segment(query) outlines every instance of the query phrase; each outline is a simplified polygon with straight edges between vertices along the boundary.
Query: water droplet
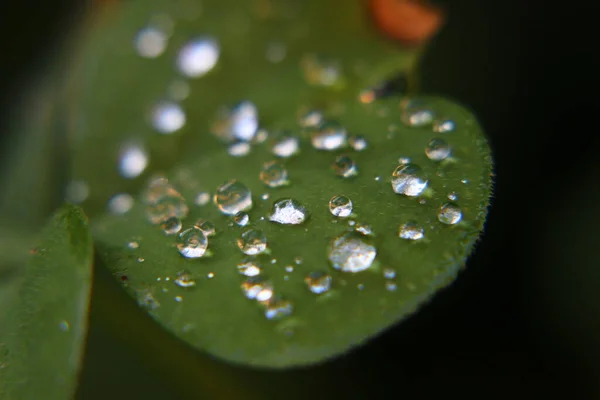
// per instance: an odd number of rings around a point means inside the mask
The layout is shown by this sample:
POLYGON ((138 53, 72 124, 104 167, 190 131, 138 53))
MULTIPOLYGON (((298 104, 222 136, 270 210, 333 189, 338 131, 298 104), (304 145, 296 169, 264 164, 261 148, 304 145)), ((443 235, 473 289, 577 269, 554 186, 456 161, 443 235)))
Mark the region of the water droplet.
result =
POLYGON ((407 164, 411 163, 411 159, 408 157, 399 157, 398 162, 401 165, 407 164))
POLYGON ((294 225, 301 224, 307 219, 309 215, 307 209, 297 200, 289 198, 286 198, 275 201, 270 211, 269 218, 270 221, 281 224, 290 224, 294 225))
POLYGON ((241 234, 241 236, 237 240, 237 244, 240 250, 244 253, 248 255, 254 255, 259 254, 265 251, 267 247, 267 238, 265 234, 262 230, 256 229, 249 229, 241 234))
POLYGON ((435 116, 433 111, 423 107, 415 106, 409 104, 403 108, 401 104, 401 119, 404 124, 410 127, 423 127, 428 125, 432 123, 435 116))
POLYGON ((137 293, 137 301, 140 306, 147 309, 147 310, 152 311, 160 307, 160 303, 153 295, 149 290, 139 290, 137 293))
POLYGON ((263 278, 259 276, 253 276, 245 280, 241 285, 242 291, 247 298, 252 300, 256 300, 260 302, 266 301, 270 299, 273 295, 274 290, 272 284, 263 278))
POLYGON ((268 200, 270 197, 271 196, 267 193, 265 193, 261 195, 261 199, 264 201, 268 200))
POLYGON ((276 161, 271 161, 264 164, 262 168, 259 176, 261 181, 266 185, 270 187, 278 187, 283 186, 289 184, 287 171, 284 166, 280 163, 276 161))
POLYGON ((354 135, 349 137, 348 142, 351 148, 356 151, 362 151, 368 148, 368 143, 366 139, 362 136, 358 135, 354 135))
POLYGON ((165 235, 174 235, 178 233, 182 228, 182 223, 180 219, 176 217, 173 216, 168 218, 162 222, 161 226, 165 235))
POLYGON ((418 196, 425 190, 429 182, 419 166, 415 164, 405 164, 397 167, 392 174, 392 187, 395 193, 402 194, 408 196, 418 196))
POLYGON ((155 105, 152 111, 152 125, 160 134, 170 134, 176 132, 184 126, 186 122, 186 115, 180 105, 174 102, 164 101, 155 105))
POLYGON ((363 235, 368 236, 373 236, 373 230, 371 225, 361 223, 357 223, 355 227, 355 231, 363 235))
POLYGON ((212 132, 221 139, 227 142, 241 141, 248 142, 252 141, 257 133, 259 124, 258 117, 258 110, 255 104, 249 101, 242 101, 231 107, 223 107, 219 110, 216 121, 212 125, 212 132))
POLYGON ((376 176, 374 179, 375 181, 380 182, 382 180, 381 176, 376 176))
POLYGON ((136 34, 134 41, 134 46, 137 52, 141 57, 148 58, 155 58, 163 54, 167 46, 168 40, 167 34, 161 30, 155 27, 145 27, 136 34))
POLYGON ((306 276, 304 280, 309 290, 315 294, 319 294, 324 293, 330 290, 331 286, 332 280, 331 276, 323 272, 312 272, 306 276))
POLYGON ((433 131, 439 133, 449 133, 454 131, 455 129, 455 123, 453 120, 449 119, 438 119, 433 122, 433 131))
POLYGON ((447 198, 452 201, 457 201, 459 199, 459 195, 455 192, 452 192, 448 194, 447 198))
POLYGON ((122 177, 129 179, 139 176, 146 168, 148 164, 148 154, 142 146, 138 145, 126 145, 121 151, 119 159, 119 170, 122 177))
POLYGON ((469 182, 469 180, 467 179, 462 179, 460 182, 464 184, 468 184, 469 182))
POLYGON ((218 61, 220 53, 220 48, 216 39, 209 37, 199 37, 187 42, 179 51, 177 59, 177 65, 180 72, 187 77, 194 78, 200 77, 206 74, 214 68, 218 61))
POLYGON ((328 150, 326 151, 336 150, 345 146, 346 145, 347 133, 344 127, 343 127, 337 122, 330 121, 322 123, 319 127, 313 129, 311 133, 311 142, 314 148, 320 150, 328 150))
POLYGON ((268 62, 274 63, 278 63, 284 60, 286 55, 287 51, 285 44, 278 42, 272 42, 268 44, 266 51, 266 58, 268 62))
POLYGON ((265 317, 270 320, 276 320, 284 317, 290 315, 293 311, 293 306, 291 302, 287 300, 279 298, 271 298, 265 305, 265 317))
POLYGON ((245 142, 238 142, 231 144, 228 148, 228 153, 230 156, 237 157, 242 157, 247 155, 250 153, 251 147, 249 143, 245 142))
POLYGON ((363 290, 365 286, 363 286, 365 285, 361 283, 357 285, 357 289, 361 291, 363 290))
POLYGON ((211 222, 206 220, 200 219, 195 222, 194 227, 202 231, 206 237, 211 237, 216 235, 216 229, 215 225, 211 222))
POLYGON ((408 222, 399 226, 399 237, 403 239, 410 240, 419 240, 424 238, 424 229, 420 226, 413 222, 408 222))
POLYGON ((291 265, 287 265, 286 267, 285 265, 285 270, 286 272, 290 273, 294 271, 294 267, 291 265))
POLYGON ((112 196, 109 200, 107 206, 109 213, 116 215, 122 215, 128 212, 132 208, 134 204, 134 200, 132 196, 128 194, 124 193, 120 193, 112 196))
POLYGON ((171 217, 175 217, 182 219, 186 217, 189 211, 189 209, 183 198, 176 191, 177 195, 166 195, 161 197, 153 203, 148 206, 147 210, 147 217, 150 223, 155 224, 159 224, 171 217))
POLYGON ((250 277, 259 275, 261 273, 263 268, 259 262, 255 260, 250 258, 246 258, 241 262, 237 265, 238 271, 241 275, 244 275, 250 277))
POLYGON ((140 257, 138 257, 136 261, 140 263, 144 262, 145 260, 144 258, 140 257))
POLYGON ((439 221, 445 224, 452 225, 458 223, 462 218, 462 211, 458 205, 452 202, 448 202, 441 206, 438 212, 438 217, 437 215, 439 221))
POLYGON ((201 192, 196 195, 194 202, 197 206, 202 206, 207 205, 210 201, 210 194, 207 192, 201 192))
POLYGON ((434 138, 429 141, 426 147, 425 152, 428 158, 433 161, 441 161, 449 157, 451 153, 451 148, 445 140, 437 138, 434 138))
POLYGON ((182 270, 177 273, 175 280, 174 278, 174 283, 179 286, 185 288, 193 287, 196 285, 196 281, 192 278, 192 276, 190 272, 186 270, 182 270))
POLYGON ((383 271, 383 275, 385 279, 394 279, 396 276, 396 272, 394 269, 390 268, 385 268, 383 271))
POLYGON ((377 252, 376 248, 368 241, 366 237, 354 232, 347 232, 333 239, 329 246, 328 253, 328 257, 333 267, 339 271, 356 273, 368 269, 372 264, 375 259, 377 252))
POLYGON ((208 240, 204 233, 198 227, 192 227, 181 232, 177 237, 177 248, 182 255, 187 258, 199 258, 205 255, 208 244, 208 240))
POLYGON ((273 144, 272 149, 273 154, 279 157, 286 158, 296 154, 299 152, 299 138, 292 136, 284 136, 277 141, 273 144))
POLYGON ((239 226, 245 226, 249 223, 250 219, 248 214, 245 212, 238 212, 234 217, 234 222, 239 226))
POLYGON ((388 291, 392 292, 397 290, 397 284, 394 282, 390 281, 386 281, 385 283, 385 287, 388 291))
POLYGON ((86 200, 89 195, 89 186, 86 181, 78 180, 73 180, 68 183, 65 189, 65 200, 70 203, 77 204, 81 203, 86 200))
POLYGON ((295 257, 294 260, 295 264, 299 265, 302 264, 303 260, 302 257, 295 257))
POLYGON ((319 57, 313 54, 306 54, 301 61, 301 67, 304 73, 304 76, 307 82, 312 85, 327 86, 332 86, 340 83, 342 76, 340 68, 338 64, 332 60, 326 59, 322 57, 319 57))
POLYGON ((59 329, 64 332, 68 332, 70 329, 70 324, 67 320, 63 320, 59 322, 59 329))
POLYGON ((223 184, 218 187, 214 196, 213 197, 213 201, 221 213, 228 215, 234 215, 241 211, 249 211, 252 207, 253 203, 250 189, 242 183, 234 179, 223 184))
POLYGON ((139 243, 136 241, 131 241, 127 243, 127 247, 130 249, 135 249, 139 248, 139 243))
POLYGON ((332 166, 336 174, 341 177, 346 178, 356 176, 358 173, 358 168, 356 164, 353 159, 346 155, 339 155, 335 160, 332 166))
POLYGON ((347 197, 342 195, 336 195, 331 198, 329 202, 329 209, 332 215, 338 217, 343 218, 347 217, 351 215, 353 209, 353 205, 351 200, 347 197))
POLYGON ((207 279, 211 279, 214 278, 215 275, 214 272, 209 272, 207 275, 207 279))
POLYGON ((308 128, 315 128, 323 123, 324 119, 322 112, 317 110, 309 110, 299 116, 298 123, 301 127, 308 128))

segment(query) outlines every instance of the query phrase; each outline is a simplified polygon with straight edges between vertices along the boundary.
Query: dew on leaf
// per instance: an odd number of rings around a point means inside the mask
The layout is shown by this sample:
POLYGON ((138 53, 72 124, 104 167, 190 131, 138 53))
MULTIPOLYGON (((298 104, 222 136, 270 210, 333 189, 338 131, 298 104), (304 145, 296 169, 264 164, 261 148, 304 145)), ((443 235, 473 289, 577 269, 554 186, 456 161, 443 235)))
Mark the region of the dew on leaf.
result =
POLYGON ((241 226, 246 226, 250 221, 249 215, 245 212, 241 211, 236 214, 235 215, 233 219, 236 225, 241 226))
POLYGON ((139 248, 139 243, 136 241, 131 241, 127 243, 127 247, 130 249, 135 249, 139 248))
POLYGON ((238 272, 242 275, 250 277, 259 275, 262 271, 262 267, 259 262, 251 258, 246 258, 237 265, 238 272))
POLYGON ((299 139, 294 136, 284 136, 278 140, 273 144, 272 149, 273 154, 279 157, 286 158, 296 154, 299 152, 299 139))
POLYGON ((330 151, 340 149, 346 145, 347 135, 346 129, 338 123, 334 121, 329 121, 321 124, 312 130, 311 135, 311 142, 314 148, 320 150, 325 150, 330 151))
POLYGON ((168 40, 168 35, 163 31, 155 27, 145 27, 138 31, 134 39, 134 46, 138 55, 145 58, 155 58, 163 54, 167 46, 168 40))
POLYGON ((410 163, 408 164, 400 165, 392 172, 392 187, 395 193, 410 196, 418 196, 427 188, 428 180, 420 167, 415 164, 410 163))
POLYGON ((144 289, 137 292, 137 301, 140 306, 150 311, 152 311, 160 307, 160 303, 153 295, 148 289, 144 289))
POLYGON ((258 110, 255 104, 246 100, 238 103, 231 107, 222 107, 219 111, 216 119, 212 125, 211 132, 225 142, 233 142, 240 141, 249 142, 253 140, 258 130, 259 125, 258 114, 258 110))
POLYGON ((178 233, 182 228, 182 223, 180 219, 174 216, 172 216, 163 221, 161 225, 162 230, 165 235, 174 235, 178 233))
POLYGON ((411 159, 408 157, 399 157, 398 159, 398 163, 399 165, 403 165, 411 163, 411 159))
POLYGON ((373 234, 373 230, 371 225, 362 223, 357 223, 355 226, 355 231, 363 235, 368 236, 372 236, 373 234))
POLYGON ((203 206, 207 205, 210 201, 210 194, 207 192, 199 192, 196 196, 194 200, 194 203, 198 206, 203 206))
POLYGON ((292 314, 293 310, 293 304, 288 300, 283 299, 278 297, 274 297, 269 300, 265 303, 265 317, 270 320, 276 320, 292 314))
POLYGON ((353 150, 358 151, 362 151, 368 148, 368 143, 366 139, 362 136, 358 135, 353 135, 348 138, 348 143, 353 150))
POLYGON ((294 271, 294 267, 291 265, 286 265, 288 266, 284 266, 286 267, 284 268, 286 272, 290 273, 294 271))
POLYGON ((261 253, 265 251, 267 247, 267 239, 266 235, 262 230, 256 229, 249 229, 244 231, 237 240, 237 245, 240 250, 244 253, 248 255, 256 255, 261 253))
POLYGON ((401 108, 401 119, 403 123, 407 126, 412 127, 423 127, 432 124, 435 116, 432 110, 423 107, 415 106, 409 104, 401 108))
POLYGON ((414 222, 408 222, 400 225, 398 234, 400 238, 407 240, 419 240, 423 239, 425 235, 424 228, 414 222))
POLYGON ((449 133, 454 131, 455 129, 455 122, 451 119, 436 119, 433 123, 433 131, 437 133, 449 133))
POLYGON ((321 125, 324 121, 324 117, 321 111, 315 110, 308 110, 300 115, 298 119, 298 123, 301 127, 308 128, 315 128, 321 125))
POLYGON ((347 197, 342 195, 335 195, 330 199, 329 204, 329 209, 331 214, 337 217, 344 218, 350 216, 352 212, 353 208, 353 204, 351 200, 347 197))
POLYGON ((385 283, 385 287, 388 291, 392 292, 397 290, 397 284, 394 282, 390 281, 386 281, 385 283))
POLYGON ((355 176, 358 174, 358 167, 353 159, 346 155, 341 155, 337 157, 332 165, 333 170, 337 175, 344 178, 347 178, 355 176))
POLYGON ((182 197, 176 192, 178 194, 171 194, 163 196, 148 206, 146 212, 149 222, 156 225, 161 223, 171 217, 175 217, 182 219, 186 217, 189 211, 189 208, 182 197))
POLYGON ((247 298, 252 300, 256 300, 260 302, 268 301, 273 295, 274 291, 272 284, 268 281, 260 276, 255 276, 247 278, 241 285, 241 288, 243 293, 247 298))
POLYGON ((208 245, 208 240, 204 233, 199 228, 194 227, 187 229, 178 234, 177 239, 177 249, 185 258, 199 258, 205 255, 208 245))
POLYGON ((186 270, 181 270, 176 274, 176 278, 174 279, 174 283, 178 286, 185 288, 188 288, 196 286, 196 282, 193 278, 190 272, 186 270))
POLYGON ((429 141, 425 149, 425 153, 428 158, 433 161, 441 161, 447 158, 451 155, 451 148, 445 140, 437 138, 434 138, 429 141))
POLYGON ((186 117, 185 113, 179 104, 169 101, 163 101, 154 106, 151 117, 152 125, 156 131, 162 134, 171 134, 181 129, 186 124, 186 117))
POLYGON ((213 201, 221 213, 228 215, 234 215, 241 211, 249 211, 252 207, 253 203, 250 189, 242 183, 234 179, 223 184, 218 187, 213 197, 213 201))
POLYGON ((118 166, 120 175, 125 178, 130 179, 138 177, 146 168, 148 164, 148 154, 142 146, 138 145, 126 145, 121 151, 118 166))
POLYGON ((216 235, 216 229, 215 225, 211 222, 203 219, 199 219, 195 222, 194 227, 200 230, 207 237, 211 237, 216 235))
POLYGON ((69 331, 71 327, 70 323, 66 320, 61 320, 58 325, 60 330, 63 332, 67 332, 69 331))
POLYGON ((297 200, 289 198, 286 198, 275 201, 270 211, 269 217, 269 221, 281 224, 292 225, 302 224, 309 216, 307 209, 297 200))
POLYGON ((447 195, 447 198, 452 201, 457 201, 459 199, 459 195, 455 192, 452 192, 447 195))
POLYGON ((322 272, 318 271, 316 272, 312 272, 307 275, 304 280, 307 286, 310 291, 316 294, 321 294, 326 292, 330 290, 332 282, 332 278, 329 274, 322 272))
POLYGON ((301 61, 301 66, 307 83, 318 86, 333 86, 339 83, 342 77, 340 67, 338 63, 332 60, 312 54, 306 54, 301 61))
POLYGON ((235 157, 242 157, 247 155, 250 153, 251 147, 249 143, 245 142, 237 142, 230 145, 229 144, 228 151, 227 149, 229 155, 235 157))
POLYGON ((259 176, 261 181, 266 185, 270 187, 278 187, 286 185, 289 183, 288 178, 288 173, 284 165, 276 161, 271 161, 264 164, 260 172, 259 176))
POLYGON ((182 74, 190 78, 195 78, 203 76, 212 70, 218 62, 220 54, 220 48, 218 42, 213 37, 198 37, 187 42, 179 51, 177 58, 177 67, 182 74))
POLYGON ((383 273, 384 278, 387 279, 394 279, 396 276, 396 272, 394 269, 387 267, 389 268, 384 268, 383 273))
POLYGON ((451 225, 456 224, 461 221, 462 217, 462 211, 460 207, 456 204, 451 202, 449 202, 442 205, 438 211, 437 217, 439 221, 445 224, 451 225))
POLYGON ((340 270, 344 272, 349 272, 356 273, 368 269, 372 264, 375 259, 377 252, 376 248, 371 243, 367 237, 355 232, 347 232, 331 240, 328 250, 328 258, 334 269, 340 270))

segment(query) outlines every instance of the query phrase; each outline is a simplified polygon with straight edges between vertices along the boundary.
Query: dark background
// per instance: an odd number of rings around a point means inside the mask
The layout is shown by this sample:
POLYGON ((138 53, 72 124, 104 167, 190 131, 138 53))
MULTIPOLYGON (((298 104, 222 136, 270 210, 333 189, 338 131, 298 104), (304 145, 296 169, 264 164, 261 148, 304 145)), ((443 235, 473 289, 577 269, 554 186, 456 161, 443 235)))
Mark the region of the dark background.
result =
MULTIPOLYGON (((352 380, 364 381, 363 393, 379 399, 386 393, 409 399, 433 399, 451 397, 490 399, 522 398, 533 399, 600 399, 600 261, 595 248, 600 223, 599 146, 600 127, 599 68, 595 55, 600 49, 597 16, 600 7, 584 1, 559 2, 466 0, 462 1, 437 1, 449 10, 449 21, 424 56, 421 79, 423 92, 443 94, 472 107, 489 136, 495 160, 496 186, 485 234, 460 278, 412 318, 351 354, 307 372, 298 372, 299 379, 309 380, 310 374, 332 374, 329 396, 352 380)), ((0 19, 0 129, 5 133, 9 116, 14 115, 20 94, 56 53, 56 46, 84 16, 85 7, 75 0, 39 1, 5 0, 0 19)), ((148 377, 161 371, 151 366, 141 368, 139 356, 130 354, 107 334, 94 328, 96 318, 94 310, 79 398, 133 398, 126 393, 172 393, 167 384, 148 377)))

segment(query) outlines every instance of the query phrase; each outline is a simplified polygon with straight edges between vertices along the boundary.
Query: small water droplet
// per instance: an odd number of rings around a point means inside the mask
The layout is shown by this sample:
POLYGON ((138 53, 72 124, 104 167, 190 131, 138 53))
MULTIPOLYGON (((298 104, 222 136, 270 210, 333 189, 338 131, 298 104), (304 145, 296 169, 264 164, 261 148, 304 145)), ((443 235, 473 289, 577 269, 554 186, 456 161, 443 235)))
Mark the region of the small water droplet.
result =
POLYGON ((250 153, 251 147, 249 143, 245 142, 238 142, 231 144, 228 148, 228 153, 230 156, 237 157, 242 157, 247 155, 250 153))
POLYGON ((174 299, 176 302, 180 302, 183 301, 183 297, 181 296, 175 296, 174 299))
POLYGON ((284 60, 287 52, 287 49, 284 43, 278 42, 272 42, 267 45, 266 54, 266 58, 268 62, 274 63, 278 63, 284 60))
POLYGON ((349 272, 356 273, 368 269, 372 264, 375 259, 377 252, 376 248, 368 241, 366 237, 355 232, 347 232, 333 239, 329 246, 328 253, 328 257, 334 269, 340 270, 344 272, 349 272))
POLYGON ((247 226, 250 221, 249 215, 245 212, 240 212, 236 214, 235 213, 234 219, 233 217, 235 223, 239 226, 247 226))
POLYGON ((280 187, 289 184, 287 171, 284 166, 280 163, 276 161, 271 161, 264 164, 260 172, 259 176, 261 181, 266 185, 270 187, 280 187))
POLYGON ((284 136, 278 140, 273 144, 272 149, 273 154, 279 157, 286 158, 291 157, 299 152, 299 138, 292 136, 284 136))
POLYGON ((202 231, 203 234, 207 237, 211 237, 216 235, 216 229, 215 225, 211 222, 203 219, 199 219, 195 222, 194 227, 202 231))
POLYGON ((271 283, 260 276, 253 276, 245 280, 241 285, 242 291, 247 298, 252 300, 256 300, 260 302, 266 301, 270 299, 273 295, 274 290, 271 283))
POLYGON ((145 261, 145 259, 141 257, 138 257, 137 260, 138 263, 141 263, 145 261))
POLYGON ((355 231, 363 235, 368 236, 373 236, 373 230, 371 225, 361 223, 357 223, 355 227, 355 231))
POLYGON ((432 110, 422 107, 409 105, 401 109, 401 119, 403 123, 407 126, 412 127, 423 127, 431 124, 435 116, 432 110))
POLYGON ((285 265, 285 270, 286 272, 290 273, 294 271, 294 267, 291 265, 287 265, 286 267, 285 265))
POLYGON ((163 31, 155 27, 145 27, 136 34, 134 41, 134 46, 136 51, 141 57, 148 58, 156 58, 162 54, 163 54, 167 46, 168 40, 168 35, 163 31))
POLYGON ((90 190, 89 186, 86 181, 77 180, 73 180, 68 183, 65 192, 65 200, 70 203, 77 204, 81 203, 86 200, 89 195, 90 190))
POLYGON ((346 155, 341 155, 337 157, 332 165, 334 172, 339 176, 345 178, 356 176, 358 173, 358 168, 356 164, 353 159, 346 155))
POLYGON ((179 286, 185 288, 193 287, 196 285, 196 281, 193 278, 190 272, 186 270, 182 270, 177 273, 175 280, 174 278, 174 283, 179 286))
POLYGON ((338 123, 333 121, 327 121, 312 130, 311 135, 311 142, 314 148, 320 150, 325 150, 329 151, 336 150, 345 146, 346 145, 347 135, 346 129, 338 123))
POLYGON ((139 248, 139 243, 136 241, 131 241, 127 243, 127 247, 130 249, 135 249, 139 248))
POLYGON ((458 205, 452 202, 448 202, 441 206, 438 212, 437 216, 439 221, 445 224, 451 225, 456 224, 462 219, 462 211, 458 205))
POLYGON ((454 131, 456 126, 454 121, 450 119, 438 119, 433 122, 433 131, 439 133, 449 133, 454 131))
POLYGON ((244 253, 248 255, 256 255, 261 253, 265 251, 267 247, 267 238, 265 234, 262 230, 256 229, 249 229, 242 233, 237 240, 237 244, 240 250, 244 253))
POLYGON ((289 224, 294 225, 301 224, 308 218, 309 214, 306 208, 297 200, 289 198, 286 198, 275 201, 270 211, 269 217, 269 221, 281 224, 289 224))
POLYGON ((212 132, 221 139, 227 142, 233 142, 237 141, 250 142, 254 139, 259 127, 258 110, 255 104, 246 100, 238 103, 232 107, 223 107, 219 110, 216 121, 212 125, 212 132))
POLYGON ((398 162, 401 165, 403 165, 411 163, 411 159, 408 157, 399 157, 398 162))
POLYGON ((468 184, 469 183, 468 179, 462 179, 460 182, 464 184, 468 184))
POLYGON ((303 260, 302 257, 295 257, 294 260, 295 264, 299 265, 302 264, 303 260))
POLYGON ((363 286, 365 285, 361 283, 357 285, 357 289, 361 291, 363 290, 365 286, 363 286))
POLYGON ((265 305, 265 317, 270 320, 276 320, 292 314, 293 310, 293 304, 289 301, 278 297, 276 298, 271 298, 265 305))
POLYGON ((220 48, 218 42, 213 37, 198 37, 186 43, 179 51, 177 58, 177 65, 180 72, 187 77, 194 78, 200 77, 208 73, 214 68, 218 61, 220 53, 220 48))
POLYGON ((403 239, 410 240, 420 240, 424 238, 425 233, 423 228, 414 222, 409 222, 402 224, 399 228, 399 237, 403 239))
POLYGON ((147 310, 152 311, 160 307, 160 303, 153 295, 149 290, 139 290, 137 293, 137 301, 140 306, 147 309, 147 310))
POLYGON ((211 279, 214 278, 215 274, 214 272, 209 272, 207 275, 207 279, 211 279))
POLYGON ((329 202, 329 209, 332 215, 337 217, 344 218, 350 216, 352 212, 353 208, 353 204, 351 200, 347 197, 342 195, 336 195, 331 198, 329 202))
POLYGON ((396 272, 394 269, 390 268, 385 268, 383 271, 383 275, 385 279, 394 279, 396 276, 396 272))
POLYGON ((452 201, 457 201, 459 199, 459 195, 455 192, 452 192, 448 194, 447 198, 452 201))
POLYGON ((321 125, 324 121, 324 117, 321 111, 317 110, 309 110, 299 116, 298 123, 301 127, 308 128, 315 128, 321 125))
POLYGON ((321 294, 326 292, 330 290, 332 282, 332 277, 326 273, 318 271, 320 272, 312 272, 307 275, 304 280, 307 286, 310 291, 316 294, 321 294))
POLYGON ((70 324, 67 320, 63 320, 59 322, 59 329, 63 332, 68 332, 70 329, 70 324))
POLYGON ((259 262, 255 260, 250 258, 246 258, 241 262, 237 265, 238 271, 241 275, 244 275, 250 277, 259 275, 261 273, 263 268, 259 262))
POLYGON ((155 105, 152 111, 152 125, 160 134, 171 134, 181 129, 186 124, 186 117, 185 113, 179 104, 169 101, 164 101, 155 105))
POLYGON ((176 217, 173 216, 168 218, 162 222, 161 226, 165 235, 174 235, 178 233, 182 228, 182 223, 180 219, 176 217))
POLYGON ((256 133, 252 141, 253 144, 259 144, 265 142, 269 136, 268 130, 260 128, 256 131, 256 133))
POLYGON ((223 184, 218 187, 214 196, 213 197, 213 201, 221 213, 228 215, 234 215, 241 211, 247 211, 251 209, 253 204, 250 189, 242 183, 234 179, 223 184))
POLYGON ((425 152, 428 158, 433 161, 441 161, 447 158, 451 155, 451 148, 445 140, 437 138, 434 138, 429 141, 425 149, 425 152))
POLYGON ((362 136, 358 135, 354 135, 349 137, 348 142, 351 148, 356 151, 362 151, 368 148, 368 143, 366 139, 362 136))
POLYGON ((130 179, 138 177, 146 168, 148 164, 148 154, 142 146, 138 144, 130 144, 123 147, 120 154, 118 166, 120 175, 125 178, 130 179))
POLYGON ((268 200, 270 197, 271 196, 267 193, 265 193, 261 195, 261 199, 264 201, 268 200))
POLYGON ((210 201, 210 194, 207 192, 201 192, 197 194, 194 200, 194 203, 198 206, 203 206, 207 205, 210 201))
POLYGON ((385 283, 385 287, 388 291, 392 292, 397 290, 397 284, 394 282, 390 281, 386 281, 385 283))
POLYGON ((421 168, 417 164, 408 164, 400 165, 392 172, 392 187, 395 193, 410 196, 418 196, 425 190, 428 184, 428 180, 421 168))
POLYGON ((208 240, 204 233, 198 227, 192 227, 181 232, 177 237, 177 248, 182 255, 187 258, 199 258, 205 255, 208 244, 208 240))
POLYGON ((312 85, 325 86, 333 86, 341 82, 342 76, 340 68, 338 63, 332 60, 317 56, 313 54, 306 54, 301 61, 301 67, 304 73, 304 76, 307 82, 312 85))

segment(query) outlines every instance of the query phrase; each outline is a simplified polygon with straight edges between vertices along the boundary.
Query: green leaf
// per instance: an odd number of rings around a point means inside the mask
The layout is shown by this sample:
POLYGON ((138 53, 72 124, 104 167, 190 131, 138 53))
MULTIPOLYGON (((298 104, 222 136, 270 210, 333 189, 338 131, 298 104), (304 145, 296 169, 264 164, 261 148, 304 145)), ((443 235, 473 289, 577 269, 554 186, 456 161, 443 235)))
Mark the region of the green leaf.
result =
POLYGON ((0 397, 7 400, 20 399, 66 399, 73 395, 87 327, 87 318, 91 279, 92 245, 86 218, 79 208, 68 205, 58 211, 44 229, 39 244, 33 250, 29 262, 22 268, 13 273, 5 275, 0 274, 0 383, 0 397))
MULTIPOLYGON (((200 218, 214 223, 217 234, 208 238, 208 251, 204 257, 193 259, 182 257, 177 247, 178 240, 147 221, 147 211, 157 209, 140 202, 124 216, 107 215, 94 225, 99 254, 128 291, 160 324, 192 346, 229 361, 259 366, 282 367, 313 363, 335 356, 365 341, 411 314, 440 288, 452 281, 464 263, 483 227, 491 185, 491 160, 487 143, 475 118, 462 107, 443 99, 425 97, 408 103, 392 99, 366 104, 356 101, 339 102, 325 110, 326 119, 338 121, 352 133, 364 135, 369 145, 362 151, 343 150, 325 151, 313 148, 310 137, 315 131, 299 131, 301 153, 281 161, 289 175, 289 185, 273 188, 267 187, 258 176, 265 163, 275 159, 269 141, 254 145, 246 157, 232 157, 215 137, 203 136, 206 146, 169 176, 174 189, 180 192, 190 210, 188 216, 172 191, 170 212, 185 216, 182 229, 188 229, 200 218), (291 301, 293 312, 283 318, 270 320, 264 316, 270 305, 247 299, 240 286, 245 280, 236 267, 246 257, 236 243, 249 227, 262 230, 267 237, 267 252, 256 257, 263 267, 262 275, 272 283, 275 295, 291 301), (374 236, 352 235, 371 244, 378 250, 375 262, 363 271, 353 273, 333 269, 328 252, 334 238, 365 225, 371 226, 374 236), (239 227, 212 204, 195 206, 193 201, 199 191, 215 192, 217 187, 233 178, 251 189, 254 204, 249 213, 251 225, 239 227), (428 188, 417 197, 396 194, 391 186, 392 173, 399 163, 399 157, 410 157, 428 180, 428 188), (283 225, 269 221, 270 208, 279 198, 291 198, 301 203, 311 215, 303 224, 283 225), (350 218, 336 218, 329 211, 328 203, 334 195, 348 196, 355 205, 350 218), (304 279, 312 272, 326 273, 332 277, 331 291, 317 295, 308 289, 304 279), (425 152, 431 138, 441 138, 452 147, 452 155, 441 162, 432 161, 425 152), (347 154, 358 166, 358 175, 347 178, 338 177, 331 165, 339 154, 347 154), (429 116, 432 111, 440 121, 450 119, 456 126, 451 132, 435 132, 431 125, 415 126, 415 116, 429 116), (450 197, 460 208, 463 218, 456 224, 441 223, 437 214, 450 197), (400 225, 412 222, 424 230, 424 238, 418 241, 399 238, 400 225), (182 287, 175 282, 187 270, 187 281, 194 280, 194 287, 182 287), (414 123, 403 124, 412 114, 414 123)), ((295 119, 287 114, 282 116, 278 126, 294 129, 295 119)), ((142 201, 153 203, 146 192, 142 201)))

